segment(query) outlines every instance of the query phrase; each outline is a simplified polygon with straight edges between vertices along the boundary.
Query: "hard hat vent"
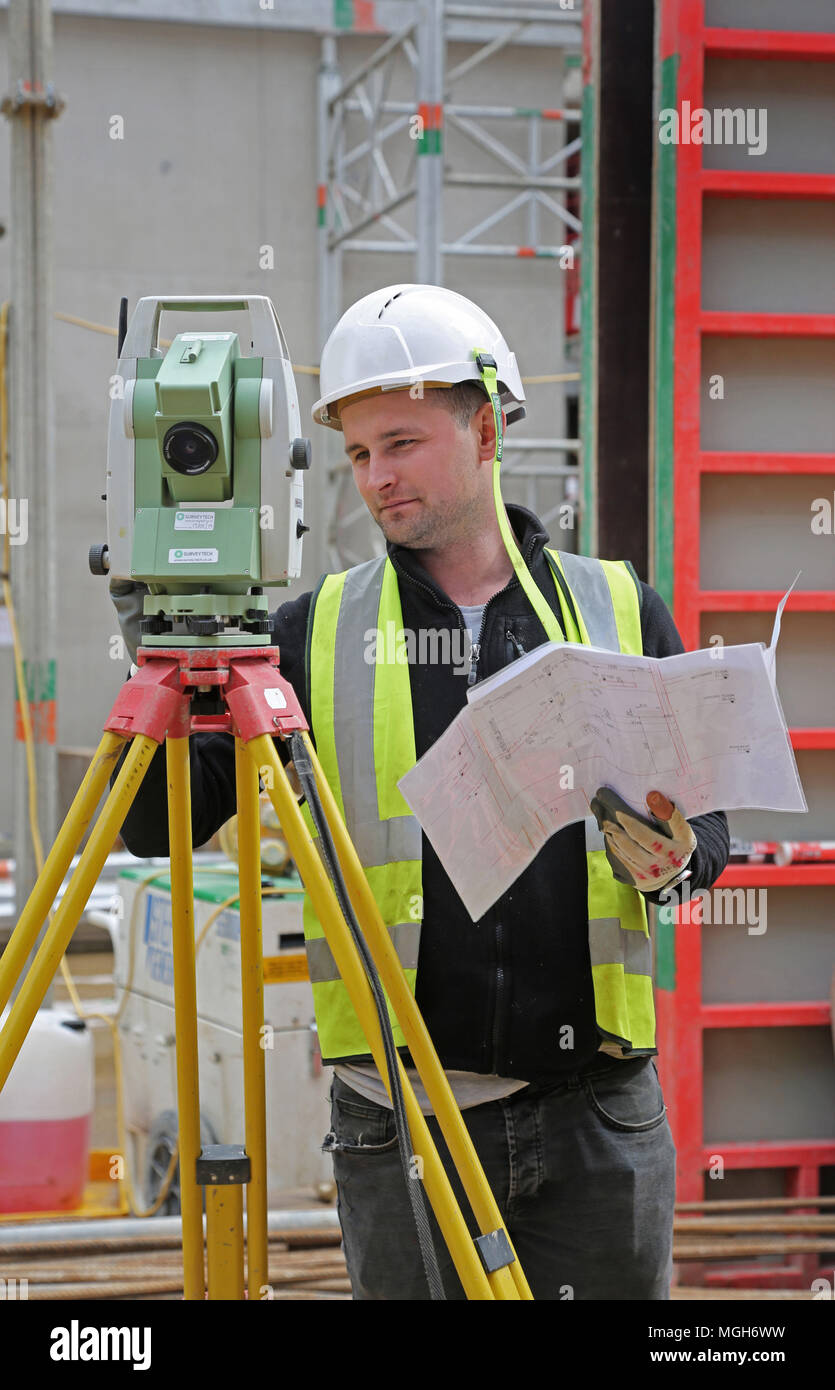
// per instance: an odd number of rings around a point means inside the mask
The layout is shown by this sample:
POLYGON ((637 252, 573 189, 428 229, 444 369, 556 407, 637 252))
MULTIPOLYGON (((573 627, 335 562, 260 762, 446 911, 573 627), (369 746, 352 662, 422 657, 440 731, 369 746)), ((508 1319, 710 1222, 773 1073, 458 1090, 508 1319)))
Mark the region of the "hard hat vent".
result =
POLYGON ((402 295, 402 290, 399 290, 396 294, 391 297, 382 307, 378 314, 378 319, 382 318, 382 315, 392 302, 402 295))

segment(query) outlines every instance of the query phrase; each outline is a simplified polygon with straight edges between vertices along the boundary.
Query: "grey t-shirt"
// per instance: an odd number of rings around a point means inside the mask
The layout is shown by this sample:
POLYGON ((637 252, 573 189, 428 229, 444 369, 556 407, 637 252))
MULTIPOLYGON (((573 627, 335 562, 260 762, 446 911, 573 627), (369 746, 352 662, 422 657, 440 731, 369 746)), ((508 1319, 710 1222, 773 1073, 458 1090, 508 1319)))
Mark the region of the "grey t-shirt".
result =
MULTIPOLYGON (((451 1070, 446 1070, 446 1076, 458 1106, 462 1110, 507 1096, 527 1086, 527 1082, 498 1076, 451 1070)), ((392 1109, 392 1105, 376 1066, 371 1064, 337 1064, 334 1069, 339 1077, 361 1095, 386 1108, 392 1109)), ((406 1073, 413 1086, 416 1098, 424 1115, 430 1115, 434 1113, 415 1068, 406 1068, 406 1073)))

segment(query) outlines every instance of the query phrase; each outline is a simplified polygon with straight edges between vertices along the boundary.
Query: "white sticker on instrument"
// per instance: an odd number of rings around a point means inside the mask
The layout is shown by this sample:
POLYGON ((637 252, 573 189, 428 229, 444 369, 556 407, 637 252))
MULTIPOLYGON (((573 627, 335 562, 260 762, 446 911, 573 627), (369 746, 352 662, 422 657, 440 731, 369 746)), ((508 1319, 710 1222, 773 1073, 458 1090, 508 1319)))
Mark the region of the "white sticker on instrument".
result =
POLYGON ((213 548, 189 548, 179 549, 171 548, 168 552, 168 563, 173 564, 177 563, 196 564, 218 563, 218 550, 213 548))
POLYGON ((215 512, 211 510, 196 510, 179 511, 175 513, 174 530, 189 530, 210 531, 214 529, 215 523, 215 512))
POLYGON ((265 688, 263 693, 268 704, 271 708, 276 709, 286 708, 287 703, 284 694, 280 688, 265 688))

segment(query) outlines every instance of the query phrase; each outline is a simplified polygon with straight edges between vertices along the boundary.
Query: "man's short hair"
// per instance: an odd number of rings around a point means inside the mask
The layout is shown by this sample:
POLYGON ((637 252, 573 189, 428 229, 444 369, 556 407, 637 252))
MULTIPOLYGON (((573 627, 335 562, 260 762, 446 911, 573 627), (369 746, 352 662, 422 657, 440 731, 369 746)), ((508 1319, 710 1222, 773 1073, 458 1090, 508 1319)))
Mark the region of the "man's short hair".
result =
POLYGON ((465 381, 448 388, 438 387, 428 388, 426 393, 434 402, 443 406, 454 418, 460 430, 467 428, 472 417, 480 407, 489 401, 483 386, 474 381, 465 381))

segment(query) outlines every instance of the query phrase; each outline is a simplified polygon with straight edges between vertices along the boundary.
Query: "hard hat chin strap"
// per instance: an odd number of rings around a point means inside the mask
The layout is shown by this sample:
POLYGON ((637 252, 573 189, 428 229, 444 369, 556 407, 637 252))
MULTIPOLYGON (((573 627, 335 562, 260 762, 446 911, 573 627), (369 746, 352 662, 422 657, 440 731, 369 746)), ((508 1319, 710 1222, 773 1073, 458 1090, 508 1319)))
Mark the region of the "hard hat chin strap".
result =
POLYGON ((503 448, 502 406, 498 389, 496 360, 491 354, 474 349, 473 354, 485 389, 492 405, 495 431, 495 443, 493 465, 493 495, 500 532, 517 577, 542 624, 550 641, 561 642, 565 640, 555 617, 532 577, 518 548, 506 511, 500 488, 500 472, 503 448))

